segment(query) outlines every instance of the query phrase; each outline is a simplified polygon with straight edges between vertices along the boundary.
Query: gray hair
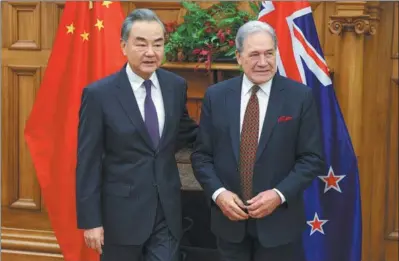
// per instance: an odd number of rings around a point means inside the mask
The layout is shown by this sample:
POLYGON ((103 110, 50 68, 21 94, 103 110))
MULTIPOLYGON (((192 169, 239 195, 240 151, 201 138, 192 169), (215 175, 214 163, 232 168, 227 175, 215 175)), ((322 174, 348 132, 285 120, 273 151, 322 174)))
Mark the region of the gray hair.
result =
POLYGON ((134 22, 141 21, 145 21, 149 22, 154 21, 158 22, 161 26, 164 32, 165 32, 165 28, 163 23, 153 11, 149 9, 143 9, 136 9, 129 14, 125 19, 122 25, 121 32, 121 40, 126 41, 128 40, 132 26, 134 22))
POLYGON ((272 37, 274 44, 274 48, 277 49, 277 37, 275 31, 272 26, 264 22, 255 20, 254 21, 250 21, 241 26, 238 30, 236 36, 236 41, 235 39, 236 47, 237 50, 240 54, 243 50, 243 45, 245 40, 248 36, 249 35, 253 33, 264 32, 268 33, 272 37))

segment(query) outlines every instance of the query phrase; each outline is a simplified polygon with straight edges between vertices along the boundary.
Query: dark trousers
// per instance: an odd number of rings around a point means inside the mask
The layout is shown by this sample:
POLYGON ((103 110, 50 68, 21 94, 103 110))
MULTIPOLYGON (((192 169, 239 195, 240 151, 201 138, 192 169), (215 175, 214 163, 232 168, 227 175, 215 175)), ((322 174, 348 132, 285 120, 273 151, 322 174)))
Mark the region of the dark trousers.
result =
POLYGON ((221 261, 306 261, 303 248, 302 247, 302 239, 297 240, 288 244, 270 248, 263 247, 259 242, 257 235, 256 224, 254 220, 249 220, 247 223, 247 232, 242 242, 236 243, 231 242, 217 237, 217 243, 221 261))
POLYGON ((109 245, 105 244, 103 247, 103 253, 100 260, 103 261, 179 261, 179 242, 171 233, 168 228, 161 205, 158 200, 157 212, 154 224, 154 229, 149 239, 142 245, 109 245))

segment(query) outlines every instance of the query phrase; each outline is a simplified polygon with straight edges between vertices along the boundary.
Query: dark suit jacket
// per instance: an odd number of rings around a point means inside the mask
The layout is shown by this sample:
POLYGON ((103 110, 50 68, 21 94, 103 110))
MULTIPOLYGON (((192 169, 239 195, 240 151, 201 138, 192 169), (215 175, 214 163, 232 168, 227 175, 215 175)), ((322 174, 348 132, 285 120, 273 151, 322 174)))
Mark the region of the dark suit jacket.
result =
POLYGON ((165 111, 165 125, 158 148, 154 148, 141 115, 124 67, 121 71, 96 82, 86 87, 83 92, 81 104, 78 137, 78 151, 76 177, 77 215, 78 228, 87 229, 103 226, 106 243, 119 244, 142 244, 149 236, 152 231, 156 212, 158 193, 169 228, 175 237, 179 238, 181 234, 181 222, 180 193, 181 183, 175 158, 175 152, 188 143, 195 141, 197 126, 195 122, 190 119, 186 107, 186 95, 187 85, 184 79, 170 72, 160 69, 156 71, 162 92, 165 111))
MULTIPOLYGON (((305 225, 304 208, 302 193, 315 177, 323 173, 322 144, 317 108, 310 88, 287 78, 276 75, 273 80, 268 106, 256 155, 256 162, 254 167, 253 190, 255 195, 263 191, 276 188, 284 195, 287 201, 281 205, 270 215, 256 221, 259 240, 263 246, 270 247, 285 244, 297 238, 303 230, 305 225), (278 122, 279 116, 291 116, 291 120, 278 122)), ((208 88, 203 101, 199 130, 195 149, 191 157, 194 173, 209 199, 218 188, 223 187, 240 195, 240 178, 238 168, 240 133, 240 107, 242 75, 216 84, 208 88)), ((211 200, 211 228, 216 235, 233 242, 238 242, 242 240, 245 234, 245 221, 235 222, 226 218, 216 204, 211 200)))

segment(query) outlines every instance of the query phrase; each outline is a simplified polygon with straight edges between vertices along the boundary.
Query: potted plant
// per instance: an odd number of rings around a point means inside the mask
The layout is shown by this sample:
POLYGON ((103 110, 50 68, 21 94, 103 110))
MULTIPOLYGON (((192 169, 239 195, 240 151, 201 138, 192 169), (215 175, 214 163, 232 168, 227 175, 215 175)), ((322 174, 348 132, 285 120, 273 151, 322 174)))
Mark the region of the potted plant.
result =
POLYGON ((204 63, 209 70, 212 62, 235 62, 235 38, 238 28, 246 22, 250 20, 256 20, 256 14, 259 10, 258 5, 253 2, 249 2, 253 12, 247 12, 243 10, 239 10, 237 2, 222 2, 215 4, 208 8, 204 9, 194 2, 184 2, 181 3, 187 11, 184 17, 184 22, 179 25, 172 23, 165 24, 167 31, 167 35, 165 47, 165 60, 171 62, 195 62, 204 63))

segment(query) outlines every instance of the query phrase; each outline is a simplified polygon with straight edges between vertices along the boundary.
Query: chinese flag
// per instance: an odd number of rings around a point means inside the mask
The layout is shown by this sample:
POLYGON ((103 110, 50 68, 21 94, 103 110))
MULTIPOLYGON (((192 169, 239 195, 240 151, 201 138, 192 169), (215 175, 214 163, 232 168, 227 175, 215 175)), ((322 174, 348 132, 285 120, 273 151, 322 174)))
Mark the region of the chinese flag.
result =
POLYGON ((83 231, 77 229, 75 193, 75 172, 77 152, 77 133, 81 94, 84 87, 90 83, 117 71, 124 65, 125 59, 121 52, 120 45, 120 29, 123 22, 124 16, 119 2, 105 1, 101 2, 91 1, 72 2, 66 1, 65 6, 46 71, 30 115, 25 128, 25 137, 39 181, 51 224, 65 260, 70 261, 90 261, 99 259, 98 254, 85 246, 83 231))

